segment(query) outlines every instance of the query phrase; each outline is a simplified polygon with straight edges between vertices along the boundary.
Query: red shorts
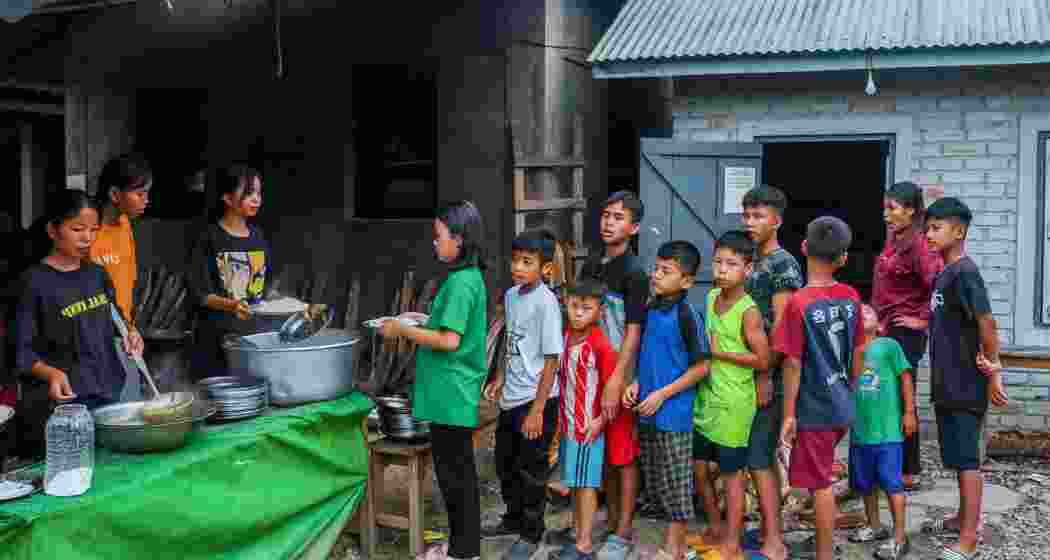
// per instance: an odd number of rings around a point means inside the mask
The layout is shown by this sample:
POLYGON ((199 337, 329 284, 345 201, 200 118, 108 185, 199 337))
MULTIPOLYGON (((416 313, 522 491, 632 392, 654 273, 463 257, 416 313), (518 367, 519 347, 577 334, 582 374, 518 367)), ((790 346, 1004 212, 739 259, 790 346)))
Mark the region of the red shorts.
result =
POLYGON ((620 412, 608 426, 605 431, 606 443, 606 460, 608 464, 615 466, 626 466, 632 464, 640 454, 640 447, 637 426, 637 416, 633 411, 621 407, 620 412))
POLYGON ((789 478, 791 487, 812 490, 820 490, 830 487, 833 482, 833 468, 836 446, 846 433, 847 429, 842 428, 833 430, 811 431, 798 431, 797 439, 791 453, 789 469, 789 478))

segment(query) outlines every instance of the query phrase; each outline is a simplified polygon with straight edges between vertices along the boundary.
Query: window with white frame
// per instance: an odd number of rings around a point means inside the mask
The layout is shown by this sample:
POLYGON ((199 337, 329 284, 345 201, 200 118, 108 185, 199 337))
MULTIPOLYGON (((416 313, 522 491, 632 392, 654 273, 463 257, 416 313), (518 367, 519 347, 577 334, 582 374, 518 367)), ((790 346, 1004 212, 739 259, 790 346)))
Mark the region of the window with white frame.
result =
POLYGON ((1050 326, 1050 204, 1048 204, 1048 171, 1050 171, 1050 131, 1043 131, 1038 133, 1036 156, 1037 167, 1036 182, 1036 189, 1038 201, 1037 208, 1037 231, 1040 241, 1036 242, 1036 248, 1038 253, 1037 280, 1035 319, 1037 325, 1050 326))

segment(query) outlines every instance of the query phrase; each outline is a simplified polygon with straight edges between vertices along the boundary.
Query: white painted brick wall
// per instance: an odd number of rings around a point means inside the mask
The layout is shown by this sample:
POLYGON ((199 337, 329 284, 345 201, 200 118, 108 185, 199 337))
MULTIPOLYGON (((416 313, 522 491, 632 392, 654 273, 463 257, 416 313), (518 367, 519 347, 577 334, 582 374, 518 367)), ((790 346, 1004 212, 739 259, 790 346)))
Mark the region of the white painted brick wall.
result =
MULTIPOLYGON (((1050 112, 1050 88, 1043 89, 1020 77, 1011 82, 942 83, 924 88, 897 84, 904 92, 883 91, 882 97, 895 97, 894 115, 912 115, 915 132, 911 149, 913 175, 896 179, 910 179, 922 184, 943 184, 947 195, 961 197, 976 213, 967 248, 981 266, 1003 343, 1013 341, 1014 282, 1017 266, 1017 206, 1030 202, 1017 200, 1019 154, 1028 148, 1019 136, 1020 114, 1024 112, 1050 112)), ((836 119, 849 112, 855 96, 851 93, 812 91, 812 83, 782 80, 784 91, 806 91, 810 95, 756 94, 753 89, 724 82, 719 96, 675 99, 675 136, 682 139, 716 141, 737 139, 736 129, 705 129, 705 113, 736 114, 736 128, 754 122, 773 122, 802 118, 836 119), (730 94, 735 86, 741 90, 738 95, 730 94)), ((1019 402, 1006 411, 991 411, 988 425, 1002 428, 1050 429, 1050 373, 1034 371, 1008 371, 1007 376, 1008 391, 1019 402)), ((925 423, 931 421, 929 374, 920 369, 919 412, 925 423)))

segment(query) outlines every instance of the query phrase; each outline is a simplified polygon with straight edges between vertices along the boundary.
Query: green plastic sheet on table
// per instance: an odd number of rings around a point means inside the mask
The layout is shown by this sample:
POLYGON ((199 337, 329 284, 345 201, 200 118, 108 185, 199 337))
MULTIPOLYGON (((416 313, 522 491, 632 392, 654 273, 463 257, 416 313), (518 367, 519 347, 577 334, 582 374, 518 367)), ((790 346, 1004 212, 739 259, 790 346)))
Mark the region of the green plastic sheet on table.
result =
POLYGON ((138 455, 116 454, 98 448, 92 489, 80 497, 53 497, 39 493, 29 498, 0 504, 0 558, 5 559, 231 559, 278 559, 317 556, 317 548, 329 549, 336 528, 346 523, 364 496, 368 466, 363 421, 374 405, 366 396, 356 393, 335 400, 273 411, 264 416, 243 422, 208 426, 184 448, 168 452, 138 455))

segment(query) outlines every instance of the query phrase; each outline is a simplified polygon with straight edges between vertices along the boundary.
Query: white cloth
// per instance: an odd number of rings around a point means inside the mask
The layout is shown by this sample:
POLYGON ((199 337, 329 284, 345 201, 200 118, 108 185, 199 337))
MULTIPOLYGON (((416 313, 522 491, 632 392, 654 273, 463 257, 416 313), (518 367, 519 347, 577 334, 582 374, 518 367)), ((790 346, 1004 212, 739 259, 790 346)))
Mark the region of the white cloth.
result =
MULTIPOLYGON (((556 296, 546 285, 540 282, 536 287, 522 295, 520 286, 516 286, 507 291, 504 298, 507 329, 506 333, 508 361, 500 404, 501 409, 508 410, 529 402, 535 399, 546 356, 559 357, 563 350, 562 312, 556 296)), ((556 379, 550 394, 551 399, 559 395, 559 388, 556 379)))

